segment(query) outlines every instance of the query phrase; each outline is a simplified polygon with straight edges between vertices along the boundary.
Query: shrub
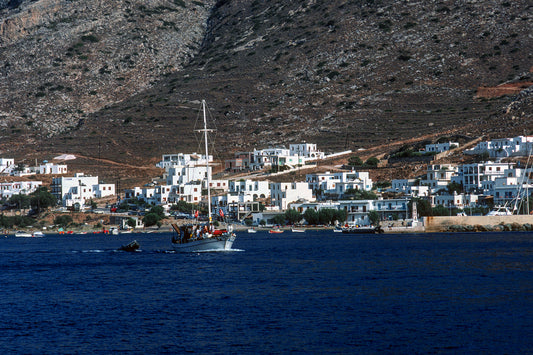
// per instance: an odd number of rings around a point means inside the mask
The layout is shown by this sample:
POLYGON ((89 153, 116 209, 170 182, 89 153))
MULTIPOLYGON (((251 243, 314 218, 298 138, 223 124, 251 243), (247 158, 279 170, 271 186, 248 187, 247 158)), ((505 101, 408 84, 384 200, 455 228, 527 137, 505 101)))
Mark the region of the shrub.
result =
POLYGON ((70 215, 58 215, 54 220, 54 224, 59 225, 63 227, 66 227, 74 221, 70 215))

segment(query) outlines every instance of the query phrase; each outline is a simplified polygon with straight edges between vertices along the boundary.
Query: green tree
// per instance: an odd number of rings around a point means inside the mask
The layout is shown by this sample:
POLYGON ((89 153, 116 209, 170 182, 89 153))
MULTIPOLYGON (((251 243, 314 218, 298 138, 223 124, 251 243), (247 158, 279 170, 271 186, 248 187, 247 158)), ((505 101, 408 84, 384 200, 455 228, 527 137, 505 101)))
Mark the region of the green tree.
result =
POLYGON ((328 225, 333 223, 335 219, 336 214, 334 209, 324 208, 319 210, 318 215, 320 224, 328 225))
POLYGON ((17 209, 26 209, 30 207, 30 200, 29 196, 21 194, 16 194, 18 195, 14 195, 9 199, 9 203, 15 205, 17 209))
POLYGON ((161 206, 154 206, 150 209, 149 213, 153 213, 157 215, 158 215, 159 219, 164 219, 165 217, 164 208, 161 206))
POLYGON ((463 186, 461 183, 451 182, 449 184, 448 182, 447 189, 448 193, 453 195, 454 192, 456 192, 459 194, 463 192, 463 186))
POLYGON ((347 217, 347 210, 343 209, 338 209, 336 210, 335 211, 334 218, 334 222, 337 221, 341 224, 342 224, 346 221, 347 217))
POLYGON ((452 215, 453 211, 453 209, 451 209, 442 205, 438 205, 432 209, 432 215, 435 216, 448 216, 452 215))
POLYGON ((377 199, 377 195, 371 191, 367 191, 359 189, 354 189, 350 188, 345 191, 345 197, 348 198, 355 200, 375 200, 377 199))
POLYGON ((348 161, 349 165, 354 166, 362 166, 363 164, 363 162, 361 158, 357 156, 353 156, 348 159, 348 161))
POLYGON ((259 222, 259 223, 261 226, 265 226, 266 225, 266 221, 263 219, 262 218, 259 222))
POLYGON ((288 222, 290 224, 295 224, 301 221, 302 217, 302 214, 296 210, 294 209, 290 209, 285 212, 285 218, 288 222))
POLYGON ((60 215, 54 218, 54 224, 64 227, 66 227, 74 221, 70 215, 60 215))
POLYGON ((306 220, 308 224, 313 225, 319 224, 319 217, 317 212, 313 209, 307 208, 309 209, 306 209, 303 215, 304 219, 306 220))
POLYGON ((379 212, 373 210, 369 212, 368 216, 370 220, 372 225, 377 226, 379 226, 380 222, 379 212))
POLYGON ((129 227, 134 228, 136 227, 136 220, 133 218, 129 217, 127 221, 126 222, 126 223, 129 227))
POLYGON ((46 187, 41 187, 30 195, 30 204, 31 208, 39 213, 43 210, 47 209, 48 207, 52 207, 56 206, 57 202, 56 197, 49 192, 46 187))
POLYGON ((171 206, 171 210, 176 210, 180 212, 187 213, 191 213, 191 211, 195 209, 194 205, 186 202, 187 201, 182 201, 180 200, 171 206))
POLYGON ((375 167, 377 167, 379 163, 380 160, 379 159, 375 157, 370 157, 365 163, 366 166, 375 167))
POLYGON ((418 199, 413 199, 414 202, 416 202, 417 212, 419 216, 433 216, 433 211, 430 203, 427 199, 423 199, 417 198, 418 199))
POLYGON ((285 216, 283 215, 277 215, 273 217, 272 222, 275 224, 280 225, 284 225, 285 223, 285 216))
POLYGON ((143 222, 145 226, 152 226, 157 224, 160 220, 160 218, 158 214, 150 212, 145 215, 143 219, 143 222))

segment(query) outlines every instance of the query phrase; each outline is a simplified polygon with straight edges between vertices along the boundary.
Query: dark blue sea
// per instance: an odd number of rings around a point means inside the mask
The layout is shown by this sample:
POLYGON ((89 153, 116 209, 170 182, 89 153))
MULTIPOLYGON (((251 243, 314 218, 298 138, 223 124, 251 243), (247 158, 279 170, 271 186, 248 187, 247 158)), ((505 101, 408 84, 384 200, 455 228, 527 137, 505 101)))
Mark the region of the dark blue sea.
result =
POLYGON ((59 235, 40 238, 16 238, 12 236, 0 239, 0 352, 32 354, 123 353, 200 353, 204 354, 261 353, 400 353, 493 353, 520 354, 533 352, 533 234, 521 233, 382 235, 345 235, 338 233, 308 231, 304 233, 285 232, 279 235, 239 233, 231 252, 181 254, 170 252, 170 234, 88 235, 59 235), (133 239, 140 241, 142 252, 130 253, 115 250, 133 239))

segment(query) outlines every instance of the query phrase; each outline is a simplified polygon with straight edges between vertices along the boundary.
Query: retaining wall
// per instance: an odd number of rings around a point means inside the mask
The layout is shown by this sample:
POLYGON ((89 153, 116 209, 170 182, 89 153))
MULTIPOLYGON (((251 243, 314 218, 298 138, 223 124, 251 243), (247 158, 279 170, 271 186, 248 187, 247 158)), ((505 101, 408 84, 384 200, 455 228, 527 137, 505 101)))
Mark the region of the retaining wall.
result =
POLYGON ((493 226, 503 224, 512 224, 514 223, 522 225, 527 224, 533 224, 533 215, 514 215, 510 216, 443 216, 423 217, 423 220, 426 232, 442 232, 448 230, 448 227, 452 225, 473 226, 477 225, 486 226, 493 226))

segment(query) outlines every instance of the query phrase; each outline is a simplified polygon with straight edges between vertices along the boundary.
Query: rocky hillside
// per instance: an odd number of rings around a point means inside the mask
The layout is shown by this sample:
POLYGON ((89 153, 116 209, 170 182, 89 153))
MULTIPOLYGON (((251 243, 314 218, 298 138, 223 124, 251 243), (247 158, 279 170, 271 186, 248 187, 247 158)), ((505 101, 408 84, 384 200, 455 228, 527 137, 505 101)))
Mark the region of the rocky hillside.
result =
POLYGON ((131 1, 118 2, 50 0, 28 1, 2 0, 0 4, 0 54, 2 79, 0 86, 4 154, 22 154, 29 145, 16 142, 34 142, 39 153, 66 152, 136 164, 151 164, 164 152, 197 150, 198 144, 191 133, 201 100, 206 98, 216 119, 219 154, 225 157, 238 150, 304 140, 317 142, 323 150, 359 149, 451 134, 499 136, 532 132, 533 5, 528 1, 447 0, 411 1, 373 0, 345 1, 236 0, 232 1, 131 1))
POLYGON ((133 0, 129 1, 71 0, 1 0, 0 5, 0 112, 2 126, 8 129, 21 123, 33 130, 40 131, 50 136, 74 127, 94 113, 109 105, 126 100, 132 96, 150 87, 162 78, 178 70, 196 54, 205 34, 206 23, 214 1, 157 0, 153 1, 133 0))

